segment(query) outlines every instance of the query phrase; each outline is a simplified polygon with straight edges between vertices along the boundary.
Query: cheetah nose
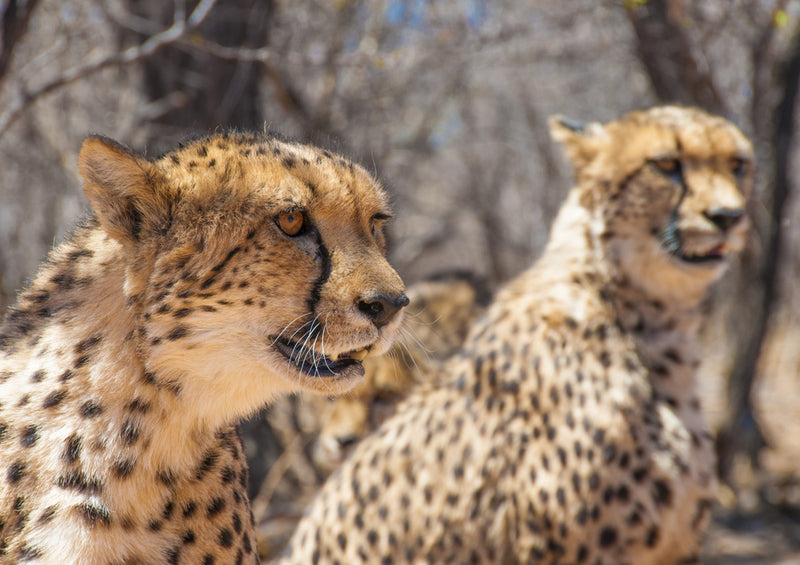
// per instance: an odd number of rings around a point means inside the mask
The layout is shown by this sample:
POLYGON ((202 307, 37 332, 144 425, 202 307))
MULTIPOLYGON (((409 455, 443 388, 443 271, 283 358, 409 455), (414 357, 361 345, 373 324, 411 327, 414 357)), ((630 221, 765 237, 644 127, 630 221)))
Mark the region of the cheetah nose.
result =
POLYGON ((741 220, 745 213, 744 209, 738 208, 714 208, 716 209, 708 210, 703 212, 704 216, 719 229, 724 232, 729 230, 741 220))
POLYGON ((356 443, 358 440, 357 436, 353 435, 346 435, 348 436, 338 437, 336 439, 341 448, 346 448, 356 443))
POLYGON ((364 297, 358 301, 357 306, 359 310, 363 313, 379 328, 390 322, 399 311, 409 303, 409 299, 405 294, 401 294, 394 296, 388 296, 383 294, 373 295, 374 296, 364 297))

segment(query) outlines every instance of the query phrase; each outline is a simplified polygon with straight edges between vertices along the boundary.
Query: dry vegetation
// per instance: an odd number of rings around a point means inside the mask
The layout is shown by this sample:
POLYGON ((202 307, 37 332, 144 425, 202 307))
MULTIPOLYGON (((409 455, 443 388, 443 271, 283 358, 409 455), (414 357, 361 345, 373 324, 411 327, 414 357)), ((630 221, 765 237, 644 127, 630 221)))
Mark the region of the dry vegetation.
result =
MULTIPOLYGON (((709 549, 719 563, 787 562, 799 539, 800 387, 796 349, 800 303, 794 282, 800 273, 800 228, 792 162, 798 61, 800 2, 793 0, 494 0, 202 0, 5 0, 0 5, 0 307, 5 307, 51 246, 87 208, 76 176, 76 153, 88 132, 104 133, 152 156, 191 134, 227 127, 270 129, 345 152, 377 172, 394 194, 397 219, 392 227, 392 260, 407 280, 412 282, 443 268, 472 268, 496 286, 528 265, 543 246, 553 214, 570 184, 570 171, 546 135, 546 117, 557 112, 581 119, 610 119, 632 109, 663 102, 696 104, 734 119, 756 142, 761 167, 758 196, 751 209, 758 228, 740 269, 718 288, 718 316, 711 324, 706 395, 712 419, 725 430, 723 469, 739 493, 721 514, 709 549), (746 464, 758 455, 764 466, 752 472, 746 464), (756 409, 748 402, 754 378, 756 409), (761 430, 771 447, 760 450, 761 430)), ((256 420, 246 427, 254 464, 255 492, 286 441, 256 420)))

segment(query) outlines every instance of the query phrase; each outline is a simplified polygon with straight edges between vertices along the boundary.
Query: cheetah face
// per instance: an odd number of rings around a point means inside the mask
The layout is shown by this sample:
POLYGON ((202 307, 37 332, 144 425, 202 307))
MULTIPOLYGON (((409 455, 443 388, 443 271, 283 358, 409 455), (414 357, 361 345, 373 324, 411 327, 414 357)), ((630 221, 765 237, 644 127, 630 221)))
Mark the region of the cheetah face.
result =
POLYGON ((399 328, 406 299, 402 282, 385 258, 384 226, 391 215, 384 192, 366 171, 328 152, 263 136, 221 134, 189 144, 151 163, 106 140, 91 137, 83 147, 80 162, 86 192, 106 233, 121 244, 120 254, 125 263, 125 292, 132 316, 137 317, 138 349, 155 381, 201 403, 242 405, 253 409, 277 391, 309 390, 333 395, 352 387, 363 375, 362 361, 367 354, 381 354, 389 348, 399 328))
POLYGON ((753 185, 753 149, 745 136, 728 121, 691 108, 660 107, 642 112, 634 112, 615 122, 570 128, 562 122, 552 122, 554 137, 565 142, 576 169, 582 201, 596 219, 594 229, 609 257, 620 267, 622 274, 634 282, 646 286, 661 285, 660 293, 679 292, 689 286, 701 292, 723 272, 730 256, 744 247, 749 225, 745 207, 753 185))

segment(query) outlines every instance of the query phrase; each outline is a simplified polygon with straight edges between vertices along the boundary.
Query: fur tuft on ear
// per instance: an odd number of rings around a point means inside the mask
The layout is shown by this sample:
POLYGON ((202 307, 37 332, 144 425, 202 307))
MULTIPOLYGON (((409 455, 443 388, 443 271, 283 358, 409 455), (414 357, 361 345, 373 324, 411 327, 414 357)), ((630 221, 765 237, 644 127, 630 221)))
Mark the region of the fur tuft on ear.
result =
POLYGON ((106 233, 124 245, 135 245, 148 234, 164 229, 169 216, 167 196, 158 192, 157 180, 160 176, 154 165, 113 140, 100 136, 91 136, 84 141, 79 156, 79 172, 84 181, 83 189, 106 233))
POLYGON ((563 116, 555 115, 548 120, 551 138, 562 144, 568 157, 576 171, 582 171, 595 157, 606 136, 605 130, 602 124, 595 122, 586 123, 569 119, 563 116))

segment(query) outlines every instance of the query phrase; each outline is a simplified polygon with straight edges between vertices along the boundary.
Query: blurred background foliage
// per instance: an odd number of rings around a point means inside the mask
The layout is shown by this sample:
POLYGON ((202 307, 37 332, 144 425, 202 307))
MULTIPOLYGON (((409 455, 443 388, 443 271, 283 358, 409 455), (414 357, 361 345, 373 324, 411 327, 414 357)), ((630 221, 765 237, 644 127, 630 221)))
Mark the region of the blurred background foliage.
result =
MULTIPOLYGON (((763 458, 765 436, 774 450, 791 450, 786 438, 799 436, 797 323, 799 310, 800 230, 794 161, 795 98, 800 67, 800 1, 791 0, 216 0, 0 0, 0 307, 5 308, 45 254, 87 208, 76 173, 77 153, 86 134, 103 133, 153 158, 191 135, 229 127, 273 130, 344 153, 374 171, 393 194, 396 218, 391 227, 391 259, 408 283, 445 269, 471 269, 495 287, 528 266, 545 245, 550 221, 571 184, 571 170, 547 135, 546 120, 554 112, 585 120, 610 120, 628 111, 660 103, 694 104, 732 119, 756 142, 759 164, 758 190, 750 211, 757 225, 739 268, 719 286, 716 314, 710 322, 708 398, 719 441, 723 477, 732 483, 737 458, 757 465, 763 458)), ((789 459, 788 469, 800 465, 800 448, 789 459)))

